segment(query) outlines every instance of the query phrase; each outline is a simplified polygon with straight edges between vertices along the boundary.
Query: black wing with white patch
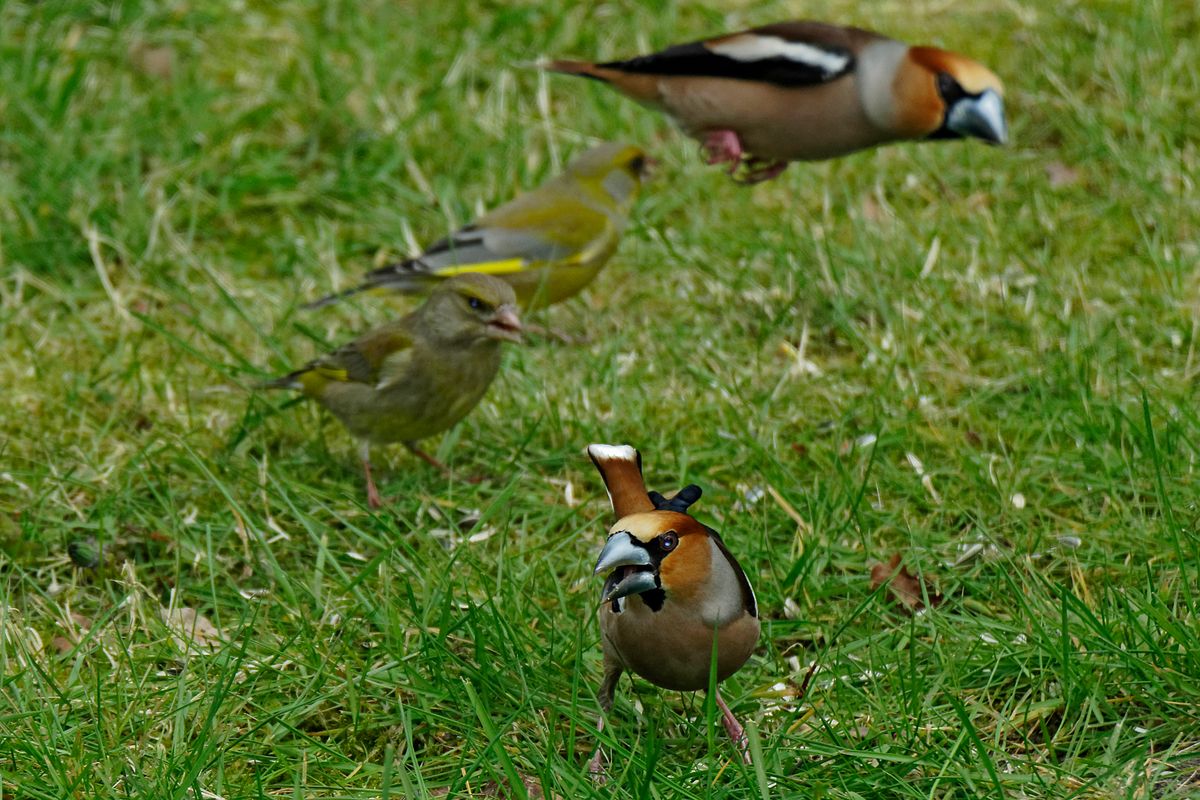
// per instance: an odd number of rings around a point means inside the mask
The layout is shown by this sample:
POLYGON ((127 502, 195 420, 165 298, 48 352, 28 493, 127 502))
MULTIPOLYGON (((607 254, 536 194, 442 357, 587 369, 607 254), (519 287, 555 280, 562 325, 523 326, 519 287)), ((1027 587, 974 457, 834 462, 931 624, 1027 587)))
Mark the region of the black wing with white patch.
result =
POLYGON ((659 52, 627 60, 607 63, 599 66, 634 73, 704 77, 716 77, 769 83, 786 87, 810 86, 829 82, 853 70, 855 61, 851 50, 840 44, 790 38, 768 29, 760 29, 709 40, 674 46, 659 52))

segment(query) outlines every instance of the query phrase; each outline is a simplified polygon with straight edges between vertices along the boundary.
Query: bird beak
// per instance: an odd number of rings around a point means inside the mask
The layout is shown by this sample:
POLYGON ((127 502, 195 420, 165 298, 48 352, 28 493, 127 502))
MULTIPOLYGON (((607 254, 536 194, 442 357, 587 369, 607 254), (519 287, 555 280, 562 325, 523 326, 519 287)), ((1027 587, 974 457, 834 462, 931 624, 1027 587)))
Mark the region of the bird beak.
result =
POLYGON ((515 342, 521 342, 522 327, 516 307, 506 304, 498 307, 488 325, 489 335, 493 338, 515 342))
POLYGON ((657 581, 653 571, 650 557, 646 549, 635 545, 633 538, 628 532, 619 531, 610 536, 598 559, 594 572, 596 574, 610 570, 615 570, 605 584, 602 602, 608 602, 625 596, 650 590, 657 587, 657 581))
POLYGON ((946 121, 946 127, 962 136, 979 138, 991 144, 1002 145, 1008 141, 1007 124, 1005 119, 1003 101, 999 94, 993 89, 988 89, 977 97, 969 97, 961 99, 950 108, 946 121))

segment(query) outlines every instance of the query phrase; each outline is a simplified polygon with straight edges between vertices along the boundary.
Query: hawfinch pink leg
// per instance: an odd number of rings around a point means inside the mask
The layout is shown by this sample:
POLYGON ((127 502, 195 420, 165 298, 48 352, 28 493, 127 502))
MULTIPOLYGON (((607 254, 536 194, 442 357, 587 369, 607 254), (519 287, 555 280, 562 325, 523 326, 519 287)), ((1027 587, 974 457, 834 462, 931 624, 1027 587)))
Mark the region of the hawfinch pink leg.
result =
POLYGON ((748 741, 743 727, 737 720, 721 696, 718 690, 715 694, 715 701, 723 716, 723 722, 728 734, 739 750, 745 763, 752 764, 748 746, 748 741))
POLYGON ((738 135, 733 130, 718 130, 709 132, 702 143, 702 148, 708 164, 713 165, 727 163, 731 165, 730 172, 734 171, 741 162, 743 151, 738 135))

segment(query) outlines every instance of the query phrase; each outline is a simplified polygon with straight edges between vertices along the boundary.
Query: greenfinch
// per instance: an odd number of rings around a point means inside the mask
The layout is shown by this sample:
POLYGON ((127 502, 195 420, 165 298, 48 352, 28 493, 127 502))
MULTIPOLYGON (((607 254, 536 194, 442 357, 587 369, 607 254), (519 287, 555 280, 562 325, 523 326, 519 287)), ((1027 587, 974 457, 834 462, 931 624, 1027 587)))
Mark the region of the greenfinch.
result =
POLYGON ((436 243, 418 257, 388 265, 369 273, 360 285, 310 303, 305 308, 319 308, 358 293, 377 289, 416 294, 458 274, 470 272, 494 275, 512 285, 522 309, 542 308, 574 296, 591 282, 614 253, 627 224, 629 212, 653 163, 641 148, 627 144, 607 143, 591 148, 570 162, 562 174, 488 213, 436 243))
POLYGON ((1007 142, 1001 80, 982 64, 959 54, 930 47, 913 47, 877 33, 859 28, 807 21, 774 24, 668 48, 629 59, 599 63, 556 59, 543 65, 549 70, 596 79, 645 105, 666 112, 689 135, 700 142, 709 164, 726 163, 735 179, 750 184, 780 175, 790 161, 827 159, 900 140, 977 138, 994 145, 1007 142))
POLYGON ((375 328, 300 369, 265 384, 264 388, 295 389, 329 409, 362 444, 361 455, 366 481, 368 505, 376 509, 383 504, 371 473, 370 444, 403 443, 414 455, 446 472, 446 467, 416 446, 417 441, 450 429, 479 403, 499 370, 502 342, 520 340, 521 327, 512 286, 492 276, 466 273, 441 282, 424 303, 408 315, 375 328))

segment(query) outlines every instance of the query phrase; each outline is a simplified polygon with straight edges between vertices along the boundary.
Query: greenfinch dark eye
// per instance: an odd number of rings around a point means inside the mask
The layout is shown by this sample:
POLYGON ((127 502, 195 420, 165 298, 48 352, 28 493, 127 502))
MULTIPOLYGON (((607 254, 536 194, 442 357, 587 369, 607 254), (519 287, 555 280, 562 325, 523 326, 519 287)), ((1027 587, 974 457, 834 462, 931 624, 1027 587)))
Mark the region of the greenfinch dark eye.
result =
POLYGON ((663 551, 668 552, 672 551, 678 545, 678 535, 673 531, 669 531, 660 536, 659 539, 660 546, 663 551))
POLYGON ((645 171, 646 165, 645 157, 638 156, 631 160, 629 165, 632 172, 640 175, 645 171))
POLYGON ((483 311, 487 309, 487 305, 481 300, 475 297, 470 297, 468 300, 468 304, 471 309, 477 311, 483 311))

